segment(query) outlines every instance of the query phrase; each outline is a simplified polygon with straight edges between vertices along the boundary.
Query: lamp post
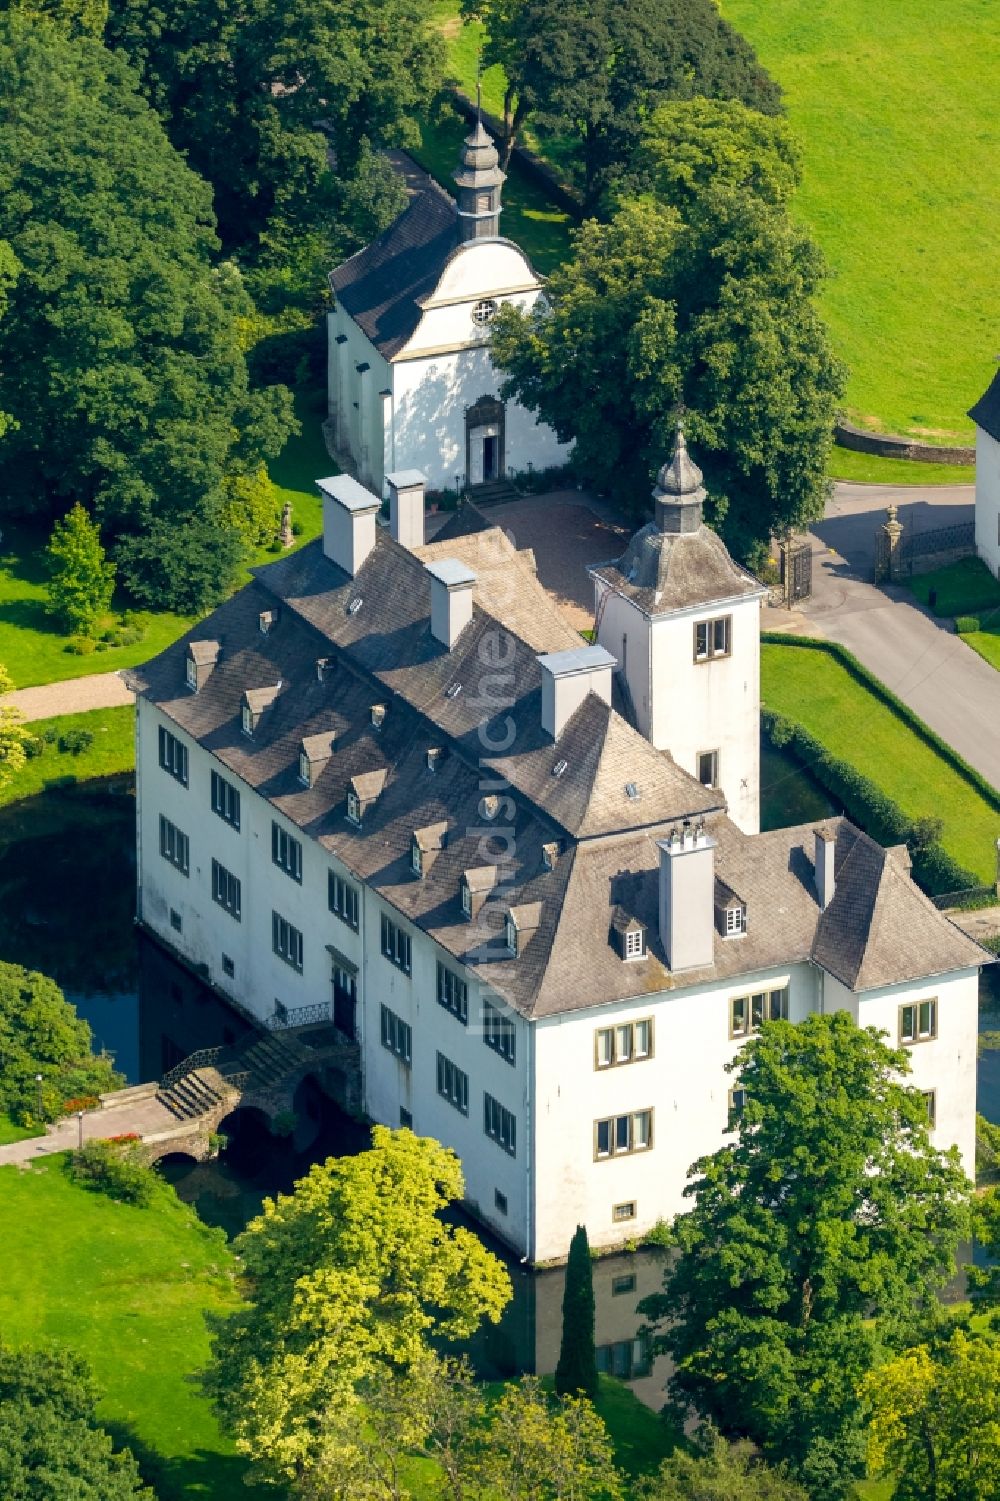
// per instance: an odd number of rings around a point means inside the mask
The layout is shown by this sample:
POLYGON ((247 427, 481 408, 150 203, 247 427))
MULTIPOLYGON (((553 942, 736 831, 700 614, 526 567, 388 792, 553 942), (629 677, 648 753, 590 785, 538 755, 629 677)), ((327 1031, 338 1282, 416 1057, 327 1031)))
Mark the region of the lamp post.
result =
POLYGON ((37 1118, 41 1123, 43 1113, 42 1094, 42 1085, 43 1075, 37 1072, 35 1076, 37 1097, 37 1118))
POLYGON ((77 1112, 78 1124, 78 1149, 82 1150, 84 1142, 84 1131, 83 1127, 84 1113, 82 1109, 77 1112))

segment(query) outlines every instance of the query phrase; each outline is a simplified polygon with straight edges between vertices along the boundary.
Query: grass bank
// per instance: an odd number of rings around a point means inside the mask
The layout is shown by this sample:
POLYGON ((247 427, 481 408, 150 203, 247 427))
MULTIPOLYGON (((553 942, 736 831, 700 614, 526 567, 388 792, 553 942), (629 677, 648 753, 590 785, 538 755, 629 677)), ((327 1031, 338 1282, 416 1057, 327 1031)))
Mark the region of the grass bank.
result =
POLYGON ((220 1432, 211 1409, 191 1378, 209 1357, 204 1313, 234 1307, 233 1258, 221 1233, 209 1230, 167 1189, 153 1208, 144 1210, 113 1201, 72 1184, 65 1174, 65 1158, 56 1155, 26 1171, 0 1167, 0 1242, 4 1247, 4 1274, 0 1287, 0 1330, 9 1342, 35 1344, 54 1339, 81 1353, 91 1365, 104 1396, 99 1415, 121 1441, 134 1443, 162 1501, 245 1501, 244 1467, 220 1432))
POLYGON ((995 878, 995 840, 1000 831, 1000 814, 963 776, 828 651, 766 642, 762 647, 761 678, 762 699, 767 707, 802 724, 830 753, 850 763, 902 809, 909 818, 939 817, 945 822, 941 842, 948 854, 984 884, 995 878))
POLYGON ((850 367, 847 406, 857 424, 945 442, 970 440, 972 426, 964 413, 989 382, 1000 335, 1000 305, 994 272, 996 243, 1000 237, 1000 198, 993 188, 1000 173, 1000 136, 994 127, 1000 71, 1000 37, 993 8, 979 0, 954 0, 946 7, 928 7, 923 0, 900 0, 873 6, 866 0, 839 0, 835 6, 818 7, 807 0, 722 0, 723 14, 746 35, 784 90, 790 124, 803 144, 804 181, 795 208, 821 244, 835 273, 821 300, 836 348, 850 367))
POLYGON ((29 722, 28 727, 32 735, 44 739, 48 732, 57 738, 45 744, 42 754, 29 759, 14 779, 0 790, 0 805, 21 801, 53 787, 130 772, 134 769, 134 709, 129 706, 67 715, 29 722), (90 744, 77 754, 59 750, 59 738, 79 729, 93 736, 90 744))
POLYGON ((832 479, 850 482, 885 485, 924 486, 973 484, 975 480, 975 466, 965 466, 923 463, 863 454, 834 445, 827 467, 828 476, 832 479))

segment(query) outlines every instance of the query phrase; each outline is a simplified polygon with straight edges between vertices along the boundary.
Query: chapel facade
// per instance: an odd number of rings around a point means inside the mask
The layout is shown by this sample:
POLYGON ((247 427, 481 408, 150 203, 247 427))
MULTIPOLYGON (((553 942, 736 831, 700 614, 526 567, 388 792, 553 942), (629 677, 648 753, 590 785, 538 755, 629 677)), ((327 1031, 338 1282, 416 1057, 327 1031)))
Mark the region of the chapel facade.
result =
POLYGON ((328 316, 328 405, 337 451, 346 456, 360 481, 380 496, 387 492, 387 474, 410 470, 423 472, 431 489, 475 490, 503 481, 509 473, 563 464, 569 451, 550 428, 518 402, 500 397, 501 376, 489 356, 489 326, 501 302, 531 308, 544 285, 523 251, 500 232, 503 175, 493 141, 479 120, 464 142, 455 179, 458 199, 453 199, 403 152, 391 156, 407 187, 409 206, 381 236, 330 273, 334 305, 328 316))
POLYGON ((976 425, 976 461, 975 540, 977 554, 996 577, 1000 580, 1000 372, 998 370, 987 390, 969 413, 976 425))

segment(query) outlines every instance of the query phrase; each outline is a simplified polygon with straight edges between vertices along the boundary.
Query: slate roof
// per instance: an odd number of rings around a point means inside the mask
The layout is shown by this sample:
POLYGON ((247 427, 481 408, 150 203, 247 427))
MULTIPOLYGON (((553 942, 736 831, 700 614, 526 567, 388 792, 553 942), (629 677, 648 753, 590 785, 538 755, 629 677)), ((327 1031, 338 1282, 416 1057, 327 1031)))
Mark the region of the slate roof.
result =
MULTIPOLYGON (((253 581, 186 636, 128 676, 134 688, 310 837, 526 1016, 542 1017, 710 980, 730 979, 811 959, 857 989, 978 965, 987 957, 910 885, 903 862, 840 819, 825 822, 837 834, 837 890, 825 914, 818 908, 812 859, 813 825, 747 837, 726 818, 721 799, 652 746, 593 694, 577 709, 556 744, 541 730, 538 648, 488 611, 478 585, 472 619, 450 652, 429 634, 430 588, 421 561, 380 529, 374 549, 353 580, 324 556, 319 540, 258 571, 253 581), (716 875, 747 903, 748 932, 732 940, 715 933, 713 964, 703 971, 672 976, 658 939, 658 840, 682 819, 704 816, 716 843, 716 875), (223 642, 215 669, 197 694, 185 687, 186 648, 195 635, 223 642), (611 922, 637 918, 647 928, 647 954, 625 964, 610 943, 611 922), (281 680, 282 689, 250 739, 241 732, 241 702, 281 680), (306 787, 297 778, 300 745, 333 735, 333 751, 306 787), (414 834, 432 828, 448 835, 424 876, 414 875, 411 856, 414 834), (481 809, 484 768, 491 781, 510 784, 494 837, 481 809), (346 793, 351 784, 377 793, 358 829, 346 819, 346 793), (471 923, 461 911, 462 874, 490 894, 471 923), (516 958, 505 949, 503 923, 512 906, 530 931, 522 932, 516 958), (259 613, 280 603, 279 621, 266 636, 258 630, 259 613), (507 632, 503 669, 488 668, 500 629, 507 632), (499 699, 493 720, 484 706, 490 674, 499 699), (389 705, 380 730, 370 723, 375 700, 389 705), (563 851, 548 870, 544 851, 556 842, 563 851), (433 771, 426 762, 430 748, 444 748, 433 771), (314 664, 322 656, 332 664, 319 681, 314 664), (494 860, 498 885, 485 880, 494 860)), ((544 592, 529 573, 518 609, 525 612, 531 590, 540 609, 544 592)))
POLYGON ((968 414, 976 424, 995 440, 1000 441, 1000 369, 994 375, 992 381, 984 394, 970 410, 968 414))
POLYGON ((393 152, 388 157, 402 173, 411 196, 407 208, 380 236, 334 270, 329 279, 335 297, 385 358, 390 359, 406 344, 418 326, 422 312, 419 300, 432 292, 450 255, 458 246, 458 221, 454 200, 405 153, 393 152))
POLYGON ((633 535, 620 560, 593 566, 590 571, 651 615, 732 598, 764 593, 761 584, 733 561, 721 537, 703 523, 694 532, 664 532, 652 521, 633 535))

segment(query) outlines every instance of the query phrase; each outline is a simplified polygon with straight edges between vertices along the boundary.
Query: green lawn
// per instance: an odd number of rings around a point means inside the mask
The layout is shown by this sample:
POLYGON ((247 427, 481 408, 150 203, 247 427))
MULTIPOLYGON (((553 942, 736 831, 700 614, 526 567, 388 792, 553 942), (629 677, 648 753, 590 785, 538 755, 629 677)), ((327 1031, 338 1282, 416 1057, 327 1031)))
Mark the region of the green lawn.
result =
POLYGON ((44 1134, 41 1130, 34 1127, 24 1127, 14 1124, 8 1115, 0 1111, 0 1146, 14 1143, 44 1134))
POLYGON ((943 7, 912 0, 873 5, 867 0, 843 0, 823 8, 807 0, 722 0, 723 14, 747 36, 784 90, 789 120, 803 146, 804 180, 796 206, 826 252, 835 274, 822 299, 835 345, 851 369, 846 406, 858 424, 943 441, 969 441, 973 428, 964 413, 989 382, 1000 343, 1000 305, 995 274, 995 248, 1000 236, 1000 135, 995 128, 1000 70, 1000 36, 994 7, 983 0, 952 0, 943 7))
POLYGON ((988 629, 963 634, 962 639, 985 659, 992 666, 1000 672, 1000 621, 988 629))
POLYGON ((838 480, 885 485, 925 486, 973 484, 975 479, 975 467, 940 464, 931 464, 867 455, 834 445, 827 468, 828 477, 838 480))
POLYGON ((935 594, 934 612, 939 618, 973 614, 983 616, 1000 614, 1000 584, 981 560, 974 557, 968 557, 933 571, 913 576, 909 584, 913 592, 923 605, 929 605, 931 592, 935 594))
POLYGON ((46 731, 53 730, 60 736, 73 729, 89 730, 94 736, 92 744, 78 754, 59 751, 57 742, 47 743, 42 754, 27 760, 22 770, 0 790, 0 805, 16 802, 44 791, 47 787, 132 771, 134 767, 134 709, 129 706, 68 715, 29 722, 28 729, 35 737, 44 737, 46 731))
POLYGON ((208 1339, 203 1316, 207 1310, 224 1311, 234 1306, 233 1258, 220 1232, 210 1231, 168 1191, 147 1211, 118 1203, 73 1185, 65 1175, 63 1157, 52 1157, 29 1171, 0 1167, 0 1241, 4 1248, 4 1274, 0 1282, 0 1333, 11 1343, 59 1340, 88 1358, 104 1396, 99 1414, 123 1439, 133 1436, 142 1451, 153 1451, 156 1485, 161 1501, 244 1501, 243 1465, 221 1434, 208 1404, 190 1378, 208 1359, 208 1339))
POLYGON ((995 877, 995 840, 1000 833, 1000 816, 951 766, 919 738, 840 664, 824 651, 766 643, 762 647, 761 690, 765 705, 798 721, 833 754, 849 762, 893 799, 909 817, 937 816, 944 820, 943 844, 948 853, 985 884, 995 877))

